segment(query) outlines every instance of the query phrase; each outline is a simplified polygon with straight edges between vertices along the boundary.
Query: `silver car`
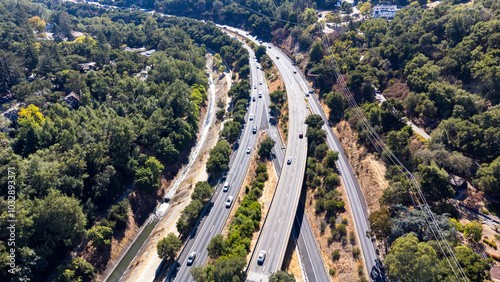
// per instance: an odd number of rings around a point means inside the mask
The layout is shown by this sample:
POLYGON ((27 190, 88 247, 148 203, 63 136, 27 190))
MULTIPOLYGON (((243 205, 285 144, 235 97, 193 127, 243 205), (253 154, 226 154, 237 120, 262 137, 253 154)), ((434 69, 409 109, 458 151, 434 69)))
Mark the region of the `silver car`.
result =
POLYGON ((229 196, 226 202, 226 208, 229 208, 231 206, 233 198, 232 196, 229 196))
POLYGON ((266 256, 266 252, 262 250, 259 252, 258 259, 259 260, 257 260, 259 264, 262 264, 264 261, 266 256))
POLYGON ((187 261, 187 265, 189 266, 192 265, 196 257, 196 252, 191 252, 188 257, 187 261))

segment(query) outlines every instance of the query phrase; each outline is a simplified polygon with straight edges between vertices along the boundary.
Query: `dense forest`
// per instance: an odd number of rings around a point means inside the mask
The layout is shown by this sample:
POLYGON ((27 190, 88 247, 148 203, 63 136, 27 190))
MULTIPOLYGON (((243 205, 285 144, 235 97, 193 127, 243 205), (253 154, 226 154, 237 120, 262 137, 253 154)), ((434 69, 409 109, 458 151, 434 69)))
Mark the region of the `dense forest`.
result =
MULTIPOLYGON (((130 205, 127 200, 116 201, 132 184, 138 192, 155 199, 163 169, 177 162, 179 155, 189 149, 195 139, 202 107, 207 97, 207 82, 205 60, 206 48, 216 50, 235 71, 248 64, 248 53, 237 41, 220 31, 212 24, 181 18, 155 16, 139 11, 108 10, 83 4, 67 3, 56 5, 50 1, 39 3, 6 0, 0 3, 0 94, 2 98, 2 113, 9 111, 15 114, 0 120, 0 184, 2 195, 8 195, 8 187, 15 186, 16 208, 16 246, 15 279, 38 281, 52 273, 57 281, 89 280, 97 273, 94 267, 81 258, 66 261, 68 254, 86 238, 101 252, 109 252, 110 237, 123 231, 130 205), (146 54, 140 54, 144 49, 157 51, 146 54), (130 49, 143 47, 140 52, 130 49)), ((0 199, 1 212, 0 254, 2 268, 7 270, 9 261, 7 245, 9 217, 7 196, 0 199)), ((7 281, 13 277, 5 270, 0 276, 0 280, 7 281)))

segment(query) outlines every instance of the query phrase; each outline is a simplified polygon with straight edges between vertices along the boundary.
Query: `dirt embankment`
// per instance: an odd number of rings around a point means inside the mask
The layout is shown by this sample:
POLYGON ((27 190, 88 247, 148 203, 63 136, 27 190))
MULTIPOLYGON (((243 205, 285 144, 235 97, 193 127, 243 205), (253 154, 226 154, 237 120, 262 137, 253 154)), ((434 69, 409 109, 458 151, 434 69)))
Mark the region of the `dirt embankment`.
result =
POLYGON ((285 271, 287 271, 293 274, 297 282, 302 282, 304 281, 301 268, 300 265, 299 258, 298 249, 296 246, 295 242, 291 237, 288 243, 282 268, 285 271))
MULTIPOLYGON (((329 244, 328 239, 332 234, 332 230, 325 218, 325 214, 315 214, 315 205, 316 201, 312 190, 307 191, 306 206, 313 230, 320 246, 323 257, 328 267, 335 270, 335 275, 332 277, 334 281, 355 281, 362 275, 368 275, 364 269, 362 258, 355 258, 352 250, 360 248, 346 194, 345 188, 342 184, 339 188, 343 195, 342 197, 346 203, 346 211, 338 215, 336 219, 337 224, 344 223, 347 218, 347 238, 346 242, 338 242, 334 241, 329 244), (332 251, 338 250, 340 254, 340 259, 336 260, 332 259, 332 251)), ((347 122, 343 121, 338 123, 334 130, 340 141, 352 167, 360 183, 368 208, 369 213, 380 209, 379 199, 388 184, 384 176, 386 171, 386 167, 382 161, 371 154, 363 147, 358 144, 357 139, 357 133, 352 130, 347 122)), ((328 110, 323 103, 324 107, 328 110)))
POLYGON ((328 239, 331 235, 333 230, 325 219, 325 213, 316 214, 315 209, 316 201, 313 191, 309 189, 307 192, 306 201, 306 208, 313 231, 320 247, 321 253, 327 266, 327 272, 330 269, 334 269, 336 273, 332 278, 333 281, 355 281, 359 278, 358 265, 363 263, 361 257, 357 258, 353 258, 353 249, 361 247, 358 244, 351 214, 347 203, 347 199, 344 187, 341 185, 340 189, 343 195, 343 200, 346 201, 346 211, 337 215, 336 222, 338 224, 345 224, 345 217, 347 221, 346 227, 347 231, 347 241, 343 243, 335 241, 329 243, 328 239), (333 260, 332 253, 336 250, 338 250, 340 254, 340 259, 337 260, 333 260), (355 240, 350 240, 351 233, 355 240))
POLYGON ((360 184, 366 201, 369 213, 380 209, 379 199, 381 196, 384 189, 388 186, 389 182, 385 179, 385 175, 387 168, 381 159, 377 158, 357 142, 358 138, 358 134, 354 132, 346 121, 341 121, 335 126, 334 130, 339 139, 360 184))

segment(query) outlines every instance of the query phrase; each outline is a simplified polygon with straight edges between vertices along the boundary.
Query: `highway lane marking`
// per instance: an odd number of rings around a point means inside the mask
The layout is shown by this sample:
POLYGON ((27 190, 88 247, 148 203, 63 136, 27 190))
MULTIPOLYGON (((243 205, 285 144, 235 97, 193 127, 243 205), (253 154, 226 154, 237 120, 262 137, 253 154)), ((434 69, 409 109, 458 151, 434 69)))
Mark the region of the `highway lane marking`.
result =
POLYGON ((213 225, 212 226, 209 232, 210 234, 212 232, 215 226, 215 224, 213 225))
POLYGON ((277 231, 276 233, 275 231, 273 238, 277 237, 276 236, 277 231))

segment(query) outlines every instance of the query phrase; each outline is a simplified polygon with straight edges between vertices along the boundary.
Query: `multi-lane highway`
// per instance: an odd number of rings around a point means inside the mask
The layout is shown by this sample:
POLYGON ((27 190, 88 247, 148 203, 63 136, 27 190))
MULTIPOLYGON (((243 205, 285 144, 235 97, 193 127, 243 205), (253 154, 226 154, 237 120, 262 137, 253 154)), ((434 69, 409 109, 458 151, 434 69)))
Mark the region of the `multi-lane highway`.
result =
MULTIPOLYGON (((383 281, 383 277, 380 266, 381 264, 376 252, 375 246, 371 239, 366 237, 366 233, 369 229, 368 214, 366 203, 358 181, 339 141, 329 124, 324 111, 315 95, 310 95, 308 102, 313 113, 321 115, 326 124, 322 127, 327 133, 327 143, 332 151, 339 151, 339 159, 337 163, 341 176, 342 181, 346 190, 349 204, 355 223, 356 231, 362 250, 366 268, 368 270, 370 278, 375 281, 383 281)), ((265 44, 272 47, 267 49, 269 55, 273 60, 281 73, 291 73, 295 70, 296 74, 292 77, 299 85, 298 89, 302 89, 303 94, 312 90, 303 74, 283 52, 271 44, 265 44)), ((305 238, 307 237, 312 243, 314 239, 309 237, 314 235, 311 231, 309 234, 306 224, 303 224, 300 233, 305 238)), ((237 30, 241 35, 246 35, 246 31, 237 30)), ((287 80, 284 81, 288 91, 287 80)), ((308 252, 302 248, 300 252, 308 252)), ((310 280, 312 276, 308 274, 310 280)), ((301 245, 299 240, 299 248, 301 245)), ((260 251, 256 248, 256 252, 260 251)))
MULTIPOLYGON (((294 227, 297 237, 297 242, 302 259, 306 276, 308 281, 316 282, 329 281, 330 277, 325 267, 319 247, 316 241, 316 238, 312 230, 303 205, 299 203, 294 223, 294 227)), ((253 41, 254 43, 259 44, 255 37, 247 36, 245 32, 241 30, 226 27, 226 29, 243 34, 253 41)), ((284 150, 277 150, 275 154, 277 159, 284 159, 284 150)), ((281 171, 275 162, 278 179, 281 175, 281 171)), ((297 84, 289 84, 286 88, 297 88, 297 84)), ((284 84, 294 82, 291 80, 286 80, 284 84)), ((253 54, 251 50, 249 51, 253 54)))
MULTIPOLYGON (((257 141, 257 137, 261 130, 267 130, 269 136, 273 138, 277 138, 277 131, 275 127, 269 124, 269 116, 268 112, 269 98, 265 77, 263 72, 258 70, 257 67, 261 68, 251 55, 250 64, 251 71, 250 76, 251 89, 249 106, 246 117, 246 122, 243 129, 234 151, 230 162, 226 180, 223 181, 217 186, 211 201, 209 210, 206 215, 202 220, 196 230, 194 230, 180 255, 167 280, 180 281, 192 281, 193 279, 189 271, 194 266, 204 265, 208 257, 207 247, 211 239, 222 231, 224 225, 230 212, 230 208, 226 208, 225 203, 229 196, 233 196, 233 203, 231 209, 237 199, 239 189, 244 179, 250 161, 251 155, 246 152, 247 148, 256 149, 257 141), (187 264, 187 258, 191 252, 196 252, 197 256, 193 264, 189 266, 187 264), (221 190, 224 182, 229 182, 229 189, 226 193, 221 190), (257 133, 253 133, 254 125, 257 129, 257 133), (249 120, 251 114, 254 120, 249 120), (262 97, 258 98, 261 92, 262 97)), ((276 152, 280 150, 279 141, 275 139, 277 142, 273 151, 276 152)))
MULTIPOLYGON (((286 163, 283 167, 273 201, 263 227, 261 234, 250 263, 247 276, 249 281, 267 281, 269 275, 274 272, 280 269, 283 261, 286 248, 291 232, 300 196, 305 170, 307 155, 307 142, 306 137, 299 138, 299 131, 306 132, 305 119, 308 113, 304 100, 305 96, 293 77, 293 71, 281 66, 281 60, 274 61, 278 67, 281 77, 285 84, 288 100, 289 121, 288 128, 288 134, 285 159, 286 163), (257 254, 261 251, 266 251, 266 257, 263 263, 259 263, 257 259, 257 254)), ((278 56, 273 52, 272 48, 267 50, 270 56, 278 56)))

